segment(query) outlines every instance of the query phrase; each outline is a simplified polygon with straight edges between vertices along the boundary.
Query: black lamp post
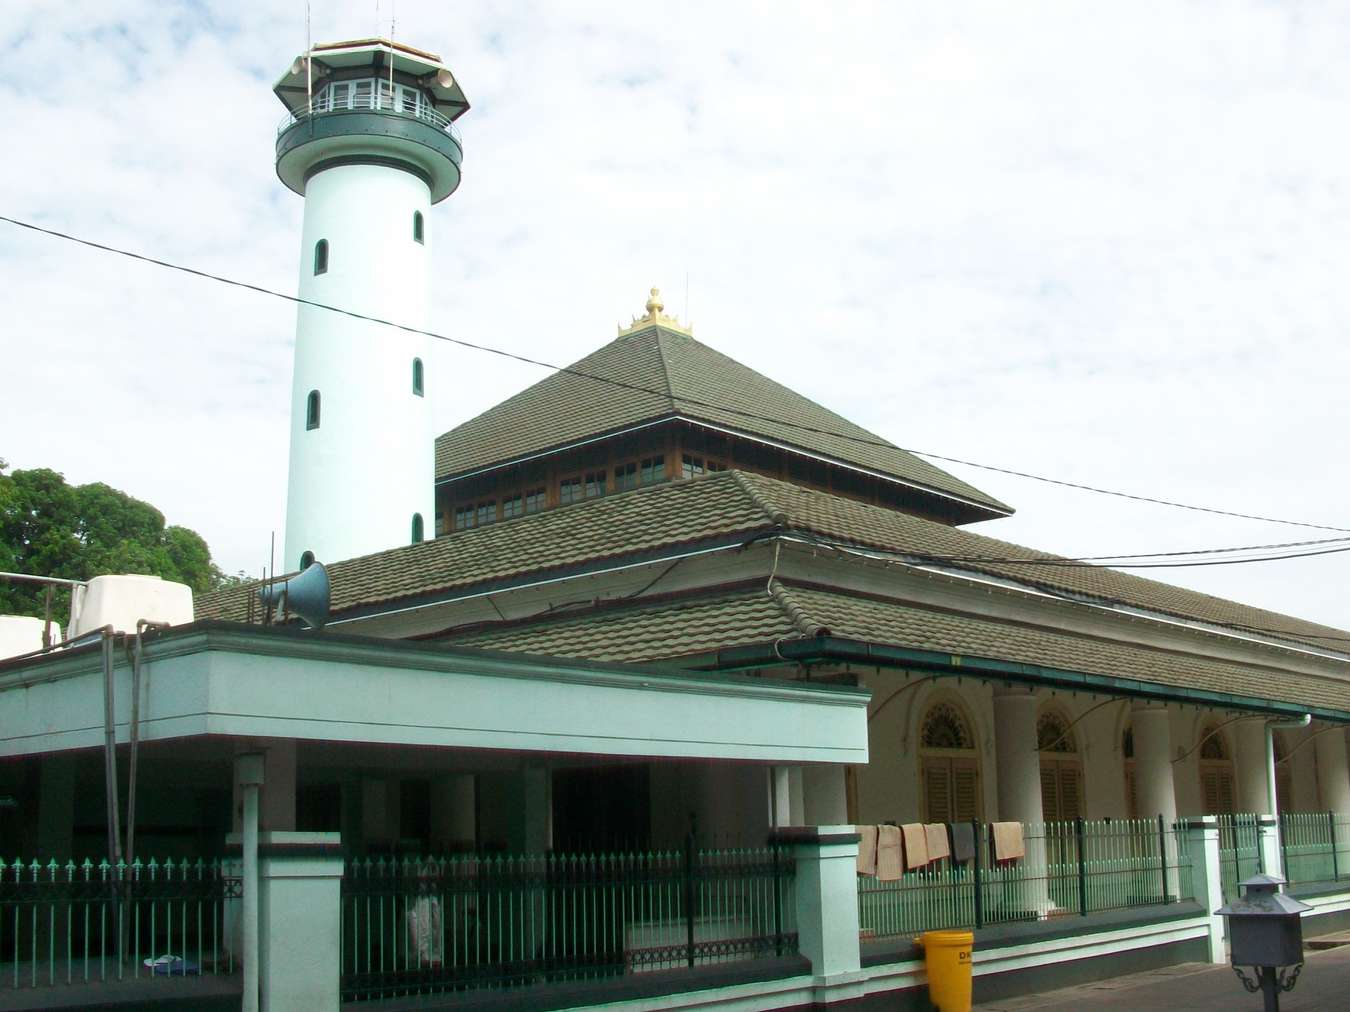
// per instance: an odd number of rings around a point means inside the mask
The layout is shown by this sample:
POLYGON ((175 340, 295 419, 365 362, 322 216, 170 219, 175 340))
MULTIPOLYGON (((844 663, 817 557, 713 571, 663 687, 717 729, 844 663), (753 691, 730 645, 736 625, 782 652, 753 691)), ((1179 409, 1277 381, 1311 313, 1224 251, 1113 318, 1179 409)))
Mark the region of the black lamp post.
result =
POLYGON ((1238 884, 1245 890, 1242 896, 1215 912, 1227 918, 1232 967, 1249 993, 1263 992, 1265 1012, 1278 1012, 1280 992, 1293 990, 1304 962, 1301 923, 1301 914, 1313 908, 1279 891, 1285 881, 1282 877, 1259 874, 1238 884), (1250 978, 1242 971, 1244 966, 1253 967, 1255 979, 1250 978))

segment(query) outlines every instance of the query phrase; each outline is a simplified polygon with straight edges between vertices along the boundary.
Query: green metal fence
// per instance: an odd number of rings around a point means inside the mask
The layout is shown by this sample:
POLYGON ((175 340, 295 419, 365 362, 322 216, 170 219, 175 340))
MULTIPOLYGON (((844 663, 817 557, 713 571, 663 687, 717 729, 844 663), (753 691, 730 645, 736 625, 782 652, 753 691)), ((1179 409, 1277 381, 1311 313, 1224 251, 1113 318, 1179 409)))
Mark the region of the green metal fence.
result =
POLYGON ((348 860, 342 886, 342 993, 345 1001, 482 988, 509 988, 554 981, 598 978, 796 952, 795 871, 790 852, 781 849, 699 850, 687 845, 683 850, 657 852, 348 860))
POLYGON ((1327 812, 1312 813, 1280 813, 1280 837, 1285 878, 1292 884, 1315 882, 1334 882, 1350 875, 1350 815, 1327 812))
POLYGON ((84 861, 80 864, 0 859, 0 989, 36 987, 142 977, 234 972, 233 960, 223 931, 226 900, 237 894, 237 882, 222 875, 220 861, 135 860, 132 864, 84 861))
POLYGON ((991 827, 975 821, 975 858, 960 865, 946 858, 887 882, 866 874, 858 877, 859 924, 864 934, 879 937, 912 935, 920 931, 959 927, 980 928, 992 924, 1064 914, 1080 914, 1145 905, 1169 903, 1192 892, 1190 859, 1179 831, 1158 820, 1081 820, 1023 825, 1024 857, 1014 861, 995 862, 991 827))
POLYGON ((1246 878, 1266 870, 1260 846, 1260 828, 1258 815, 1250 813, 1218 814, 1220 846, 1220 872, 1222 897, 1226 904, 1238 898, 1240 891, 1238 884, 1246 878))

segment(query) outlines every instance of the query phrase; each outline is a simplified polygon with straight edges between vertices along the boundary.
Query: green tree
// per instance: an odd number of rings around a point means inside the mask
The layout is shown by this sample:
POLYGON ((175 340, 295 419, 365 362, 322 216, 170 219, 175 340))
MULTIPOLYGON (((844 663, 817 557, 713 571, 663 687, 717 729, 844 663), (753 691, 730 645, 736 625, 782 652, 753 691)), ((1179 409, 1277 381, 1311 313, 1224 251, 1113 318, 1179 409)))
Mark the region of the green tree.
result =
MULTIPOLYGON (((70 487, 60 473, 44 468, 9 471, 6 462, 0 458, 0 571, 81 580, 115 572, 153 575, 186 584, 198 593, 239 581, 239 577, 226 576, 213 564, 207 543, 195 531, 179 526, 166 526, 164 516, 151 505, 100 482, 70 487)), ((43 616, 48 591, 42 585, 0 578, 0 613, 43 616)), ((59 618, 69 613, 69 591, 61 590, 53 594, 52 615, 59 618)))

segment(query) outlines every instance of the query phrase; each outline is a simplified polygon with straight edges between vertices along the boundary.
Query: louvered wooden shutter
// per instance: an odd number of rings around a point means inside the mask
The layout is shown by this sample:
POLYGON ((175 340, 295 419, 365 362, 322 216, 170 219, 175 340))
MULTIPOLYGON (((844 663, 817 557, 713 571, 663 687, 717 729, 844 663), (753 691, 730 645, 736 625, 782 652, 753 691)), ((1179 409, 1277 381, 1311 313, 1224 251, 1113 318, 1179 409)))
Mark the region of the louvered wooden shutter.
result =
POLYGON ((1139 818, 1136 768, 1132 763, 1125 766, 1125 798, 1128 818, 1133 819, 1139 818))
POLYGON ((1082 813, 1081 780, 1080 771, 1076 764, 1062 763, 1058 765, 1058 775, 1061 819, 1068 820, 1079 818, 1082 813))
POLYGON ((1217 771, 1219 812, 1226 814, 1235 813, 1234 784, 1232 769, 1222 769, 1217 771))
POLYGON ((1201 774, 1202 797, 1205 814, 1219 814, 1223 812, 1220 802, 1219 779, 1219 772, 1214 769, 1202 769, 1201 774))
POLYGON ((978 768, 972 760, 953 760, 952 778, 954 801, 954 817, 952 821, 969 821, 981 817, 981 810, 978 768))
POLYGON ((1058 787, 1058 779, 1053 761, 1042 761, 1040 768, 1040 775, 1043 817, 1045 821, 1057 821, 1062 818, 1058 787))
POLYGON ((950 761, 942 759, 923 759, 923 777, 925 796, 925 817, 927 822, 946 822, 955 821, 952 812, 950 781, 950 761))

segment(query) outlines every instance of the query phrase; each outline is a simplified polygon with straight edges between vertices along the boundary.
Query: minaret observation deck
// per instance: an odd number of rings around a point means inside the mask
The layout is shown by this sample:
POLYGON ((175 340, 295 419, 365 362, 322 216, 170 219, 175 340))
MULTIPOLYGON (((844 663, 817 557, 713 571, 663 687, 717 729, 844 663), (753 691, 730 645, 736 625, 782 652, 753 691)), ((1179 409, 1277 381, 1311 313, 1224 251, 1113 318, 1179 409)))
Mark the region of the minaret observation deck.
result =
POLYGON ((330 166, 354 164, 383 164, 410 171, 427 182, 432 204, 447 198, 459 185, 463 150, 454 121, 470 107, 457 81, 438 56, 381 38, 319 45, 297 59, 273 89, 289 112, 279 127, 276 145, 276 172, 286 186, 303 196, 309 179, 330 166))

